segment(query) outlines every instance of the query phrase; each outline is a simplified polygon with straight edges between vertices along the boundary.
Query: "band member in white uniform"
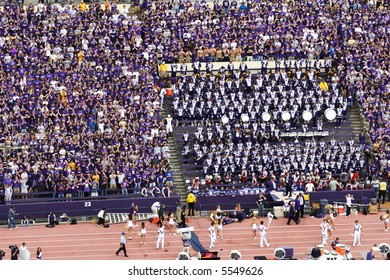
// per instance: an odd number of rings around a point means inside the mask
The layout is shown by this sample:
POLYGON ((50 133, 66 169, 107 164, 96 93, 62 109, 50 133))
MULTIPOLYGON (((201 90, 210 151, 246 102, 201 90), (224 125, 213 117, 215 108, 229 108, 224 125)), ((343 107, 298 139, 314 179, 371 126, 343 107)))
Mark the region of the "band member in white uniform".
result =
POLYGON ((160 242, 161 244, 161 249, 164 249, 164 227, 162 222, 160 221, 159 220, 158 225, 159 227, 157 233, 158 231, 158 238, 156 244, 156 249, 159 249, 160 242))
POLYGON ((353 246, 361 246, 362 227, 361 224, 358 223, 358 220, 356 220, 354 226, 354 231, 353 235, 354 237, 353 246))
POLYGON ((323 221, 321 225, 321 229, 322 241, 322 245, 326 245, 327 244, 326 240, 327 242, 327 231, 328 227, 326 221, 326 219, 323 219, 323 221))
POLYGON ((269 228, 271 224, 274 217, 274 214, 270 212, 267 213, 268 221, 267 227, 269 228))
POLYGON ((214 220, 213 222, 211 222, 209 229, 210 246, 208 247, 211 249, 215 247, 214 244, 214 243, 216 240, 215 224, 214 220))
POLYGON ((173 131, 173 125, 172 127, 173 119, 169 113, 166 119, 165 117, 166 130, 167 136, 171 136, 173 131))
POLYGON ((260 236, 260 246, 262 249, 263 245, 264 242, 267 247, 270 247, 270 245, 267 240, 267 236, 266 233, 267 229, 265 225, 264 226, 264 221, 261 221, 259 226, 260 236))

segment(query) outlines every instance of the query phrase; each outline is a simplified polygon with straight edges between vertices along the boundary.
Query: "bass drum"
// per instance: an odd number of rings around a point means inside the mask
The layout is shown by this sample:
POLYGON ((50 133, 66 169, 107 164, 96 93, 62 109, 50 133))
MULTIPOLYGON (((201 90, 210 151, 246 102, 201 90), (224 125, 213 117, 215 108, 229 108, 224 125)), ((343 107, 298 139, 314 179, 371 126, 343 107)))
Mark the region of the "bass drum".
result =
POLYGON ((313 116, 311 111, 306 110, 306 111, 303 112, 302 116, 305 121, 309 121, 311 120, 313 116))
POLYGON ((225 115, 221 117, 221 120, 222 124, 226 125, 229 121, 229 118, 225 115))
POLYGON ((282 120, 285 121, 289 121, 291 117, 290 113, 286 111, 283 111, 281 117, 282 115, 282 120))
POLYGON ((335 119, 336 117, 336 111, 334 109, 330 108, 329 108, 325 110, 324 114, 327 120, 331 121, 335 119))
POLYGON ((248 122, 249 120, 249 116, 246 114, 242 114, 241 117, 241 121, 244 122, 248 122))
POLYGON ((267 112, 263 112, 265 113, 262 113, 262 120, 266 122, 267 122, 271 119, 271 115, 267 112))

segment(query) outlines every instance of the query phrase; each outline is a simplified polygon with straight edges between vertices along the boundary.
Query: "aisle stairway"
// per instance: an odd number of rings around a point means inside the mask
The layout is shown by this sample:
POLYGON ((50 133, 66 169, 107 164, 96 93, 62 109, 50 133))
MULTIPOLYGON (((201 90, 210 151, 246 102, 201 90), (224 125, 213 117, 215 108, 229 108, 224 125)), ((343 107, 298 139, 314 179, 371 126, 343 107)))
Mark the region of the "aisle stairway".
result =
MULTIPOLYGON (((173 173, 175 190, 176 193, 179 197, 182 205, 185 204, 187 195, 187 185, 183 176, 183 173, 180 153, 181 149, 178 149, 173 136, 168 137, 168 145, 170 153, 171 158, 170 159, 170 166, 173 173)), ((173 114, 169 111, 169 105, 166 103, 170 103, 168 96, 165 100, 163 108, 161 112, 161 117, 162 119, 166 118, 168 114, 173 114)), ((175 131, 175 126, 174 129, 175 131)))
POLYGON ((352 124, 353 131, 356 137, 355 139, 358 140, 360 132, 361 133, 368 133, 369 128, 369 124, 366 120, 363 113, 362 109, 358 104, 354 104, 351 109, 350 115, 349 117, 352 124))

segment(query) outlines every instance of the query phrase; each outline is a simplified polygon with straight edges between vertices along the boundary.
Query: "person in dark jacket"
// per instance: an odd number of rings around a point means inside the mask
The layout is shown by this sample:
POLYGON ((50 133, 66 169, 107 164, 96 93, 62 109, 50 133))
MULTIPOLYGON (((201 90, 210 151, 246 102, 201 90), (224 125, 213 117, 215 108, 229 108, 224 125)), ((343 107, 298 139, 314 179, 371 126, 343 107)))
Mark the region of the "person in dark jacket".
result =
POLYGON ((290 204, 288 216, 288 220, 287 225, 290 225, 291 220, 295 220, 293 221, 297 224, 299 224, 299 221, 297 221, 296 216, 297 210, 295 208, 295 202, 290 202, 290 204))

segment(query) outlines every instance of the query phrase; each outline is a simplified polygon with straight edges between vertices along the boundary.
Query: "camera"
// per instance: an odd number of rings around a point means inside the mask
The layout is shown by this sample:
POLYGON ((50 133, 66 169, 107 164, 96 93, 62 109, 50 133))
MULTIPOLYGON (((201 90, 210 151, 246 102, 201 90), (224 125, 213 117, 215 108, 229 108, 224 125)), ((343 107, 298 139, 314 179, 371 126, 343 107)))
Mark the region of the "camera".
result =
POLYGON ((5 252, 1 250, 0 251, 0 260, 2 260, 5 255, 5 252))
POLYGON ((10 245, 9 248, 11 251, 14 251, 18 249, 18 246, 16 245, 10 245))

